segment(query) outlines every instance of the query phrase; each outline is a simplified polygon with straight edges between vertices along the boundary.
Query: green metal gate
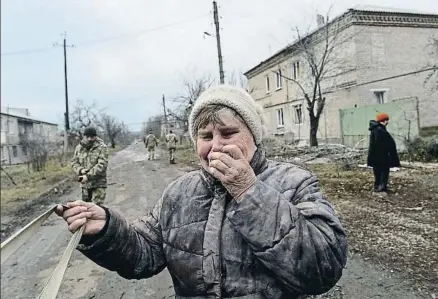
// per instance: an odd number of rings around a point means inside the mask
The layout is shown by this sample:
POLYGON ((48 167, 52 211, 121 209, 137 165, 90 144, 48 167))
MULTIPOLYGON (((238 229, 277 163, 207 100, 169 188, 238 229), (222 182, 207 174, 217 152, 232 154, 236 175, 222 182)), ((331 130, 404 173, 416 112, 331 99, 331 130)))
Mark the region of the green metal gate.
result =
POLYGON ((375 119, 376 115, 381 112, 385 112, 389 114, 390 118, 390 122, 387 128, 396 141, 398 149, 405 149, 404 140, 409 138, 413 138, 419 135, 418 98, 406 98, 383 104, 370 105, 352 108, 343 109, 339 109, 340 117, 341 133, 342 143, 347 146, 359 148, 364 148, 368 146, 369 129, 369 121, 375 119))

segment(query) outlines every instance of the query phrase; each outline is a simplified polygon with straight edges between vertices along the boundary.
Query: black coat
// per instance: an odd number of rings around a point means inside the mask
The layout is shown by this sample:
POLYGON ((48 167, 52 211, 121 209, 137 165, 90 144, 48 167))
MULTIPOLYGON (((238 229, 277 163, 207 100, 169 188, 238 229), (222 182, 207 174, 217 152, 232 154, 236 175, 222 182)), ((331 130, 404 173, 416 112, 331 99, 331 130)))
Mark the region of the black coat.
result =
POLYGON ((389 168, 394 167, 400 167, 400 161, 397 153, 396 146, 395 142, 391 135, 387 132, 386 127, 377 121, 371 120, 369 130, 371 131, 370 138, 368 157, 368 166, 373 167, 389 168))

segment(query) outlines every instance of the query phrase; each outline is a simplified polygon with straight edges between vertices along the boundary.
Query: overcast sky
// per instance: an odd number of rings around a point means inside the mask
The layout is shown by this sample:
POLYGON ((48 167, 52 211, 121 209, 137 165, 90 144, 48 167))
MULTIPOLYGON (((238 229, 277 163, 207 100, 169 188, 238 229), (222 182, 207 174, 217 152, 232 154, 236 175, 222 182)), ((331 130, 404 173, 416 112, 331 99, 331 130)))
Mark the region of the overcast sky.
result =
MULTIPOLYGON (((69 100, 72 107, 78 98, 90 103, 95 100, 100 107, 106 107, 108 112, 126 123, 134 130, 140 129, 140 123, 161 112, 161 97, 163 93, 169 98, 176 96, 182 90, 182 80, 196 75, 209 74, 218 77, 216 38, 202 36, 204 31, 214 33, 212 2, 204 0, 181 1, 177 0, 146 1, 142 0, 62 0, 1 0, 1 106, 28 108, 34 117, 62 124, 64 108, 63 52, 61 47, 53 47, 54 42, 62 43, 61 33, 67 30, 67 42, 77 47, 68 49, 69 100)), ((333 16, 359 4, 376 5, 438 13, 438 0, 356 0, 339 0, 331 2, 327 0, 303 0, 299 1, 281 0, 218 0, 225 72, 246 71, 292 41, 292 27, 307 28, 316 22, 316 13, 325 14, 331 5, 333 16)))

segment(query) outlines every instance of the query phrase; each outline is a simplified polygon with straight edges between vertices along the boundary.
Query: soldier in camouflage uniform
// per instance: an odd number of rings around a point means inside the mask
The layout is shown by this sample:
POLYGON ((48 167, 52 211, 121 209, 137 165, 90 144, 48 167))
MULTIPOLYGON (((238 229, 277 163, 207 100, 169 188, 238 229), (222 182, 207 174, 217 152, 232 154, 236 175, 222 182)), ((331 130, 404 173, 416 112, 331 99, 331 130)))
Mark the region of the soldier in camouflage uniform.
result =
POLYGON ((144 138, 144 142, 146 147, 148 151, 148 160, 155 160, 155 147, 158 146, 158 141, 156 137, 152 132, 153 131, 149 131, 149 134, 144 138))
POLYGON ((84 137, 76 148, 71 162, 72 168, 75 174, 78 175, 80 183, 82 184, 82 200, 88 202, 92 202, 99 205, 103 204, 106 195, 107 181, 107 175, 108 153, 106 145, 104 143, 97 135, 96 129, 92 127, 89 127, 84 130, 84 137))
POLYGON ((169 153, 169 157, 170 161, 171 164, 175 164, 175 160, 174 153, 176 149, 176 145, 178 141, 176 136, 171 129, 170 131, 169 129, 169 134, 166 135, 166 140, 169 153))

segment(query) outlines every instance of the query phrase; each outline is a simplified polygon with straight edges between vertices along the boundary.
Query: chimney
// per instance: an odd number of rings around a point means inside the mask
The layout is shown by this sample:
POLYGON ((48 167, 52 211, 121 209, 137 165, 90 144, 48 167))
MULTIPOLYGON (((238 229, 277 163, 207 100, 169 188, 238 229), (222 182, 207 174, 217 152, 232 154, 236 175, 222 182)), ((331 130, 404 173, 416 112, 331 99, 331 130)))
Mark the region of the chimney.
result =
POLYGON ((324 26, 325 22, 325 20, 324 16, 323 16, 319 14, 317 14, 317 27, 319 28, 323 26, 324 26))

